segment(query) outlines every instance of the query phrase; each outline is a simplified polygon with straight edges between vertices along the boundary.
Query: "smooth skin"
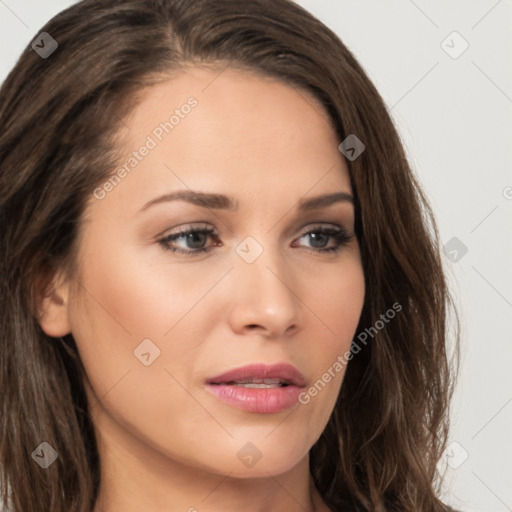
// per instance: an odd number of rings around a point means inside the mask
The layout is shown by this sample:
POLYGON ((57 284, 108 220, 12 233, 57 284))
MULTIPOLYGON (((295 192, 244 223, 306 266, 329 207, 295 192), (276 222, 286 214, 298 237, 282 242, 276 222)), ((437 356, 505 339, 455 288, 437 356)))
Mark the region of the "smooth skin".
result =
POLYGON ((53 293, 41 296, 40 323, 47 335, 58 337, 72 332, 87 373, 86 387, 100 452, 102 483, 95 512, 237 512, 328 511, 309 475, 309 451, 325 429, 342 383, 344 369, 306 404, 269 414, 244 411, 220 401, 205 389, 205 379, 249 363, 291 363, 306 377, 308 390, 351 345, 363 306, 365 289, 361 257, 354 231, 354 206, 349 200, 299 213, 298 201, 333 192, 352 193, 348 170, 326 111, 311 95, 288 84, 247 71, 190 66, 169 80, 146 88, 119 135, 123 164, 172 113, 193 96, 198 103, 126 176, 101 199, 91 196, 80 232, 77 275, 55 275, 53 293), (180 189, 227 195, 239 204, 236 211, 206 208, 182 200, 161 201, 145 208, 146 203, 180 189), (181 229, 212 228, 216 234, 177 239, 165 245, 159 241, 181 229), (148 338, 161 352, 147 367, 133 353, 148 338), (242 447, 261 453, 261 459, 249 468, 236 456, 242 447), (318 227, 345 229, 350 236, 343 244, 331 235, 318 235, 318 227), (250 264, 235 249, 242 247, 252 256, 259 246, 263 252, 250 264), (189 251, 206 246, 209 251, 190 256, 170 249, 189 251), (338 246, 341 250, 322 253, 318 249, 338 246))

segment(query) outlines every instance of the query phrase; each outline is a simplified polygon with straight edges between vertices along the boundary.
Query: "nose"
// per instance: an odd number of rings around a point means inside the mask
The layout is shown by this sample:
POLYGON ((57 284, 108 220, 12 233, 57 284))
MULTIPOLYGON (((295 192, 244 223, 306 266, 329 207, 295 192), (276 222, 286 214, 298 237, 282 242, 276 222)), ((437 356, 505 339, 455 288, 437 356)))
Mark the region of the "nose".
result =
POLYGON ((233 285, 231 301, 230 321, 233 331, 243 335, 252 332, 274 339, 291 335, 298 329, 301 323, 302 311, 302 303, 298 295, 297 283, 291 270, 276 251, 265 250, 252 264, 242 260, 238 262, 232 272, 233 285))

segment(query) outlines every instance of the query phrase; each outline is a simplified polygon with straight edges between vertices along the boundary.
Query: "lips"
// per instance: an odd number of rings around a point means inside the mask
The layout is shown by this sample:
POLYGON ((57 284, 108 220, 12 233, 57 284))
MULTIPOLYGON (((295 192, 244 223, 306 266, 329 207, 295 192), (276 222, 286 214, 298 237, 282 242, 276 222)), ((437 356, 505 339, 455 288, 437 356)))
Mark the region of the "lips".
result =
POLYGON ((268 366, 263 364, 254 364, 238 368, 208 379, 205 383, 205 390, 227 405, 246 411, 259 414, 269 414, 282 412, 297 404, 299 396, 305 386, 306 381, 303 375, 294 367, 288 364, 277 364, 268 366))
POLYGON ((305 378, 293 365, 280 363, 275 365, 253 364, 232 370, 211 378, 206 381, 207 384, 220 385, 244 385, 247 387, 268 387, 287 386, 292 385, 300 387, 305 387, 305 378))

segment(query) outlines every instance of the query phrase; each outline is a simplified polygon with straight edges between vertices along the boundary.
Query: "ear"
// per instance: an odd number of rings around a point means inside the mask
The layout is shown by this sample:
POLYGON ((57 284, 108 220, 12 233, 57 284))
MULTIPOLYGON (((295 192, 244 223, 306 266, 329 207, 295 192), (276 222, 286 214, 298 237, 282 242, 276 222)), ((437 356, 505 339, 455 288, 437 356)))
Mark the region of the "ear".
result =
POLYGON ((58 338, 70 333, 71 329, 68 313, 70 292, 70 282, 64 279, 58 272, 51 276, 40 276, 36 281, 36 300, 37 306, 38 322, 44 332, 49 336, 58 338))

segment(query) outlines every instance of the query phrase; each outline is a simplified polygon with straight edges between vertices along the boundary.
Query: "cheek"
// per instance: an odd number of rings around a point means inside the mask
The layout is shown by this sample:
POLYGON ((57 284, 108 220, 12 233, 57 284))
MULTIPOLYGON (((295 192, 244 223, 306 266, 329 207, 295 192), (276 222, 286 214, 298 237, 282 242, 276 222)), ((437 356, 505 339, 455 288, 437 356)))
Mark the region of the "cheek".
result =
MULTIPOLYGON (((145 368, 134 352, 144 339, 154 340, 156 348, 149 345, 151 356, 155 358, 163 331, 170 328, 172 324, 172 315, 166 315, 167 305, 152 287, 143 267, 126 255, 126 251, 120 251, 118 247, 114 247, 105 236, 95 238, 91 237, 82 243, 87 250, 83 257, 78 279, 80 284, 72 298, 70 313, 71 329, 87 374, 98 398, 103 396, 126 388, 128 381, 137 376, 136 370, 145 368), (124 254, 123 258, 118 257, 120 253, 124 254)), ((142 380, 146 378, 151 387, 151 373, 139 376, 142 380)), ((130 390, 135 400, 137 396, 136 390, 130 390)))
POLYGON ((196 452, 185 449, 180 451, 178 445, 185 447, 191 437, 210 443, 224 434, 219 426, 191 396, 186 376, 194 361, 194 353, 185 353, 190 330, 187 321, 180 322, 195 297, 193 292, 182 294, 180 278, 173 274, 165 281, 155 278, 156 270, 150 272, 136 262, 126 259, 121 262, 106 251, 94 258, 89 258, 80 279, 78 294, 73 297, 70 313, 71 327, 89 383, 90 413, 106 435, 127 432, 158 450, 169 449, 177 459, 198 465, 202 463, 196 452), (184 367, 184 375, 174 372, 173 366, 184 367), (168 336, 163 335, 172 328, 168 336))
POLYGON ((111 245, 102 236, 101 240, 91 241, 89 255, 84 258, 85 263, 80 277, 81 287, 80 291, 91 321, 100 331, 115 338, 122 337, 131 339, 133 343, 146 338, 162 338, 176 325, 214 282, 214 276, 210 276, 211 283, 191 279, 191 275, 180 271, 179 265, 174 266, 162 264, 162 258, 156 264, 150 257, 144 256, 144 250, 136 249, 123 251, 123 258, 119 257, 121 244, 111 245), (94 251, 94 247, 99 247, 98 251, 94 251))
POLYGON ((189 407, 190 398, 165 370, 170 370, 180 382, 186 382, 187 371, 194 367, 197 357, 194 340, 203 340, 205 332, 198 332, 202 325, 213 325, 215 321, 214 306, 207 300, 199 304, 206 293, 219 279, 210 272, 201 279, 194 279, 193 273, 180 271, 180 265, 164 265, 161 259, 141 258, 142 250, 124 251, 124 258, 119 258, 119 246, 109 245, 109 240, 103 234, 95 239, 91 237, 84 245, 89 249, 83 259, 77 292, 73 298, 70 313, 71 329, 87 374, 97 397, 117 395, 116 405, 123 403, 122 394, 131 402, 140 398, 143 405, 159 398, 150 396, 140 397, 139 389, 151 389, 170 390, 167 398, 161 397, 169 406, 183 398, 183 407, 189 407), (133 390, 128 382, 133 382, 133 390))
POLYGON ((319 341, 315 341, 315 345, 320 345, 321 349, 310 354, 315 359, 315 369, 314 380, 311 387, 307 389, 302 401, 303 405, 310 404, 317 409, 316 421, 319 423, 326 422, 336 401, 349 360, 347 359, 357 328, 364 303, 365 291, 364 271, 357 252, 353 258, 347 259, 343 267, 343 271, 330 273, 330 278, 324 278, 321 282, 325 285, 313 295, 308 303, 313 313, 319 320, 319 329, 325 334, 319 337, 319 341))
POLYGON ((339 351, 349 348, 362 311, 365 295, 365 282, 362 264, 359 257, 359 253, 354 251, 338 266, 322 271, 322 275, 312 276, 308 281, 307 286, 309 290, 304 292, 311 313, 320 321, 324 335, 324 347, 323 354, 331 356, 339 351), (316 281, 317 285, 313 286, 316 281))

